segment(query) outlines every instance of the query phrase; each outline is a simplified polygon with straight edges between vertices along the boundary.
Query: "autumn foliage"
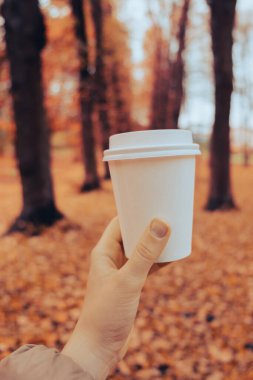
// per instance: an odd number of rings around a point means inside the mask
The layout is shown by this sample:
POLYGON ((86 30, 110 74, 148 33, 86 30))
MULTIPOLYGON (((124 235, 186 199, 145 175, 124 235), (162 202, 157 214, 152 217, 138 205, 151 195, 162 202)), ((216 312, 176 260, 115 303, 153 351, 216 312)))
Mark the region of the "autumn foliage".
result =
MULTIPOLYGON (((208 164, 200 159, 197 166, 198 171, 196 184, 193 253, 188 259, 170 265, 150 277, 145 287, 129 352, 111 378, 121 380, 129 378, 144 379, 174 378, 182 380, 197 379, 207 379, 250 380, 252 373, 253 337, 251 333, 252 319, 252 298, 251 279, 253 274, 252 261, 252 214, 251 187, 253 183, 253 169, 233 166, 234 191, 243 212, 236 211, 207 214, 202 207, 208 193, 208 164)), ((72 222, 62 221, 39 236, 28 238, 20 235, 1 237, 0 266, 1 270, 0 333, 0 356, 3 357, 21 345, 28 342, 61 348, 68 338, 78 317, 85 292, 90 252, 106 225, 116 212, 110 182, 103 182, 103 189, 87 194, 77 194, 76 190, 83 170, 81 162, 76 164, 73 152, 67 155, 54 157, 53 173, 56 179, 56 192, 59 206, 72 222)), ((0 172, 2 184, 0 190, 1 198, 0 233, 4 232, 21 204, 21 197, 17 190, 19 186, 14 160, 4 159, 0 172)))

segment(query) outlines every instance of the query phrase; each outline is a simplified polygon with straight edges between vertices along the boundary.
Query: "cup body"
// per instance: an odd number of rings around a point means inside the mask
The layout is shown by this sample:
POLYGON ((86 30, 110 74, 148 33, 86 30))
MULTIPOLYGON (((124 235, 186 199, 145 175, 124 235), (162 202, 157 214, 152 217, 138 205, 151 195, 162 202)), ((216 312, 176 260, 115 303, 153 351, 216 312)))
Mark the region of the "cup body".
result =
POLYGON ((195 156, 197 151, 189 153, 185 146, 191 144, 186 141, 183 148, 175 149, 176 144, 170 144, 170 140, 166 142, 167 151, 165 148, 158 149, 154 138, 153 143, 156 148, 150 154, 150 140, 147 146, 139 134, 146 132, 136 132, 143 145, 131 152, 131 146, 116 148, 117 152, 108 159, 114 193, 120 224, 125 254, 129 258, 133 252, 138 241, 145 228, 153 217, 158 217, 168 222, 171 227, 171 238, 157 262, 168 262, 178 260, 190 255, 191 251, 194 195, 195 161, 195 156))

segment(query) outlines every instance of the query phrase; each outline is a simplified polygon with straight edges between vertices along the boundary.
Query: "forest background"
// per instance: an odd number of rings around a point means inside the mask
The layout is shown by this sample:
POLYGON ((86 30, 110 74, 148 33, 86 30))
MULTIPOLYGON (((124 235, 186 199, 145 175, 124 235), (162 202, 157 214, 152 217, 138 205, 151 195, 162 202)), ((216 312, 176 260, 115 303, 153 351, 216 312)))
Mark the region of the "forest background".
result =
POLYGON ((0 351, 2 357, 28 341, 61 348, 66 341, 78 316, 87 277, 89 254, 106 224, 116 212, 108 167, 102 163, 102 151, 108 147, 109 136, 115 133, 149 129, 190 129, 203 154, 197 161, 193 254, 191 258, 165 269, 148 281, 143 297, 129 354, 119 365, 112 377, 117 378, 225 379, 251 379, 253 375, 252 359, 253 341, 251 330, 253 316, 252 263, 252 160, 253 126, 250 116, 253 105, 252 76, 253 41, 252 34, 253 7, 249 0, 179 0, 134 1, 106 0, 27 0, 25 7, 20 0, 5 0, 1 2, 0 33, 0 228, 1 236, 0 259, 1 272, 0 351))

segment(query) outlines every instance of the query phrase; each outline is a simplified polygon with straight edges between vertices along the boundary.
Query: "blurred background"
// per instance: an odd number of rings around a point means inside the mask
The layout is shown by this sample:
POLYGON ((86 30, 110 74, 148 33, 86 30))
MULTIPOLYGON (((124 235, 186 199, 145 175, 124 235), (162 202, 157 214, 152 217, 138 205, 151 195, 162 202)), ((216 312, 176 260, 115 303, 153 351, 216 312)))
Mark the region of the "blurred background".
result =
POLYGON ((253 204, 252 200, 253 178, 252 162, 253 128, 251 114, 253 106, 253 3, 249 0, 27 0, 1 0, 0 33, 0 336, 0 358, 26 343, 43 344, 60 349, 65 344, 79 315, 87 277, 90 252, 107 223, 116 213, 108 167, 102 163, 102 151, 108 148, 109 135, 136 130, 181 128, 192 130, 195 141, 201 145, 202 156, 197 159, 193 253, 187 260, 171 265, 149 278, 144 291, 130 349, 111 377, 115 379, 253 379, 253 266, 251 258, 253 250, 253 204))

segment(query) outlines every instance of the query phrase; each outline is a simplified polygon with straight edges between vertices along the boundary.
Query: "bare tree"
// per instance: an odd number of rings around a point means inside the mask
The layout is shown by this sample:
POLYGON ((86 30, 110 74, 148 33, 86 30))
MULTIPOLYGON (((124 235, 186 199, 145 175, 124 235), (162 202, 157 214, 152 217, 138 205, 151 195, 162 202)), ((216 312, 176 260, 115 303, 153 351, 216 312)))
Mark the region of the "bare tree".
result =
POLYGON ((90 62, 88 40, 86 25, 86 20, 84 12, 84 7, 86 0, 70 0, 70 3, 75 23, 75 32, 78 43, 78 51, 80 63, 79 76, 79 91, 80 107, 82 119, 82 133, 83 155, 83 160, 85 168, 85 179, 80 191, 86 192, 100 187, 100 183, 97 170, 96 153, 96 148, 94 134, 93 116, 94 106, 95 77, 92 73, 89 66, 90 62))
POLYGON ((184 0, 180 13, 179 22, 176 34, 175 39, 177 46, 177 52, 172 60, 170 55, 169 58, 169 68, 168 66, 169 74, 168 105, 167 122, 167 128, 172 129, 178 128, 178 124, 181 106, 183 102, 184 96, 184 88, 185 66, 184 61, 183 54, 185 50, 186 42, 186 32, 188 21, 188 17, 190 5, 190 0, 184 0))
POLYGON ((206 210, 226 209, 230 209, 235 207, 231 189, 230 168, 230 128, 229 123, 231 96, 233 89, 233 63, 232 59, 233 31, 236 4, 236 0, 223 1, 217 0, 208 0, 211 12, 211 24, 212 46, 214 61, 215 93, 215 117, 211 139, 210 148, 210 166, 211 172, 209 196, 206 206, 206 210))
POLYGON ((16 127, 16 155, 22 183, 23 197, 23 206, 21 214, 11 228, 10 231, 26 231, 28 226, 51 225, 64 216, 56 209, 52 181, 50 170, 50 154, 48 125, 44 105, 41 69, 41 59, 40 54, 46 43, 44 20, 39 8, 38 1, 32 0, 26 0, 26 4, 19 0, 5 0, 2 9, 5 22, 7 54, 10 64, 11 81, 12 85, 11 89, 13 101, 14 116, 16 127))
POLYGON ((153 86, 151 104, 151 129, 178 128, 178 121, 181 107, 184 97, 184 60, 183 55, 186 44, 186 32, 188 21, 188 16, 190 5, 190 0, 183 0, 182 4, 174 3, 168 7, 168 3, 161 0, 159 2, 160 9, 159 14, 168 14, 170 22, 170 32, 164 31, 164 25, 160 25, 160 21, 156 16, 150 5, 149 14, 153 25, 155 44, 153 70, 153 86))
POLYGON ((169 79, 168 76, 168 56, 166 47, 167 43, 164 39, 163 34, 161 29, 159 25, 154 25, 154 31, 155 45, 154 49, 153 72, 153 85, 151 103, 151 120, 150 129, 166 129, 167 125, 168 94, 169 79))
MULTIPOLYGON (((102 140, 103 138, 102 146, 104 150, 108 149, 110 132, 110 122, 108 106, 108 84, 106 79, 105 60, 104 32, 104 10, 102 0, 91 0, 91 4, 93 21, 95 29, 96 43, 96 93, 98 104, 99 119, 102 129, 102 140)), ((108 163, 105 163, 105 179, 110 178, 110 174, 109 170, 108 163)))
MULTIPOLYGON (((113 104, 116 116, 115 119, 116 129, 114 127, 115 133, 121 133, 128 132, 131 128, 131 124, 132 124, 131 120, 130 111, 123 96, 120 81, 120 63, 115 59, 112 64, 111 71, 111 84, 113 92, 113 104)), ((125 82, 125 86, 129 85, 125 82)))
POLYGON ((132 126, 131 113, 131 74, 130 76, 131 65, 130 50, 128 44, 129 33, 125 25, 119 20, 115 11, 117 6, 113 0, 108 2, 104 1, 104 18, 103 25, 105 37, 105 67, 108 89, 107 97, 110 120, 110 133, 121 133, 130 131, 132 126))

